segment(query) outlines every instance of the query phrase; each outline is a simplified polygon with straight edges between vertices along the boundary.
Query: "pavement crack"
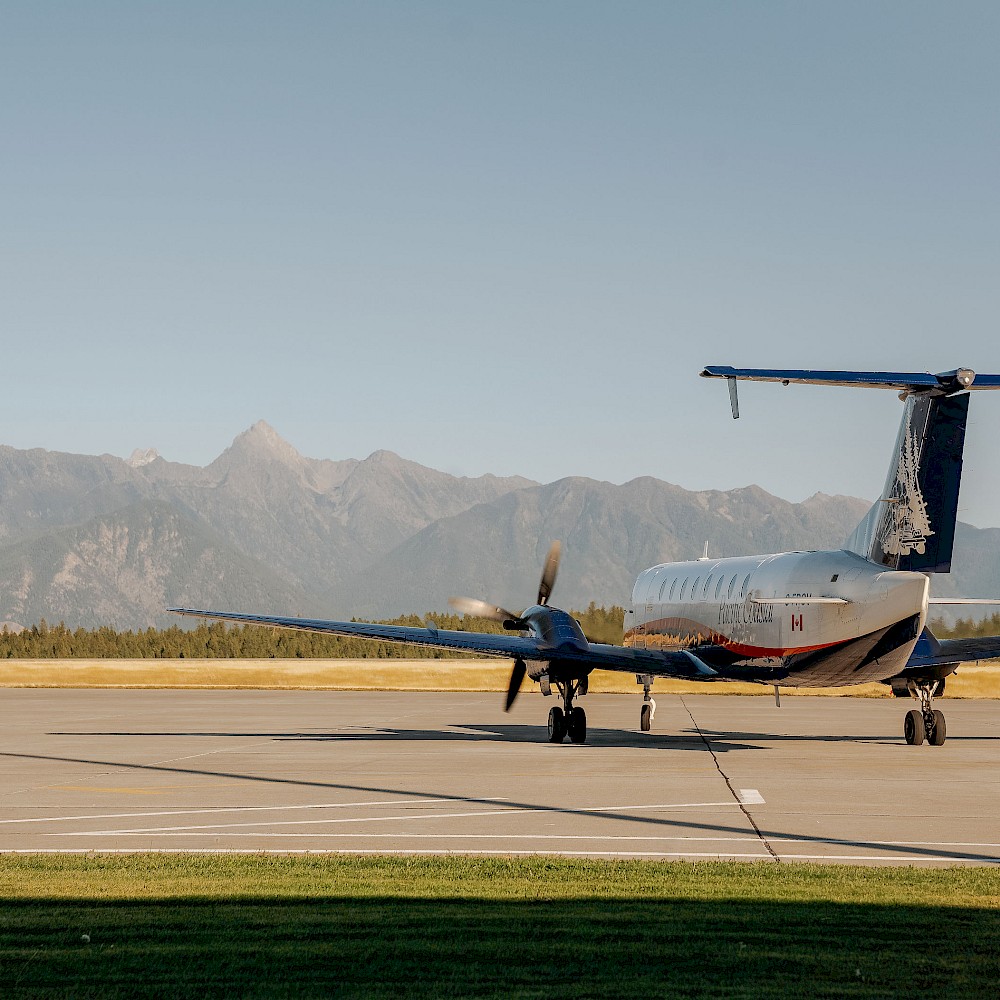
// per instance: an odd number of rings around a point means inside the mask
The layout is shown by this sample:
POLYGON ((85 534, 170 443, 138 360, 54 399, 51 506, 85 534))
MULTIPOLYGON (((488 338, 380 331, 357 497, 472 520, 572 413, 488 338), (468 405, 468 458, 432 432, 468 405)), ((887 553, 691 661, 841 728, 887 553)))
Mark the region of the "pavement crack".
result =
POLYGON ((782 863, 780 858, 756 823, 729 777, 722 768, 718 756, 712 747, 710 742, 701 729, 694 716, 684 699, 683 695, 678 695, 680 702, 712 758, 716 768, 746 819, 752 827, 764 848, 776 863, 782 863))

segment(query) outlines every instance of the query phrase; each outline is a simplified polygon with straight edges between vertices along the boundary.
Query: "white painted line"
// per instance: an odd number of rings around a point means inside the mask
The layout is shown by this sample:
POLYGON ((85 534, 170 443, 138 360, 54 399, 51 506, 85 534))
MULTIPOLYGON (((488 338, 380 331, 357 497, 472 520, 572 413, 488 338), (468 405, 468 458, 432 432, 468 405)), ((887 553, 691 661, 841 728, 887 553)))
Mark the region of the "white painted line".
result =
MULTIPOLYGON (((285 832, 262 832, 232 832, 225 834, 228 838, 281 839, 418 840, 445 842, 483 840, 506 841, 594 841, 601 843, 758 843, 757 837, 728 837, 640 835, 484 834, 382 833, 285 832)), ((98 836, 119 835, 193 839, 202 838, 218 839, 219 833, 196 832, 197 828, 158 829, 127 831, 104 831, 51 834, 46 836, 98 836)), ((922 860, 947 861, 949 856, 931 856, 925 859, 919 853, 905 852, 891 855, 861 854, 857 855, 795 854, 780 852, 781 858, 792 860, 835 860, 839 861, 896 860, 903 861, 922 860)), ((832 847, 844 847, 843 841, 830 840, 781 838, 782 843, 828 844, 832 847)), ((491 854, 524 853, 551 853, 547 850, 528 852, 499 848, 488 851, 457 849, 458 853, 487 853, 491 854)), ((328 849, 335 853, 340 850, 344 853, 408 853, 395 849, 328 849)), ((974 860, 1000 864, 1000 856, 981 855, 973 859, 949 857, 954 862, 974 860)), ((933 845, 941 849, 964 847, 1000 847, 1000 845, 989 845, 937 843, 933 845)), ((917 845, 881 841, 871 849, 878 850, 917 845)), ((642 854, 692 856, 703 856, 694 852, 636 852, 642 854)), ((603 855, 609 852, 573 851, 553 851, 558 854, 588 854, 603 855)), ((451 849, 445 848, 438 851, 426 850, 415 853, 454 853, 451 849)))
POLYGON ((244 823, 207 824, 152 828, 136 828, 116 830, 76 831, 49 834, 53 836, 71 836, 116 835, 205 830, 226 830, 249 827, 273 827, 298 825, 337 824, 398 821, 405 822, 462 818, 475 818, 495 816, 532 815, 573 812, 594 814, 712 806, 717 807, 736 806, 733 801, 728 802, 632 806, 568 808, 564 807, 545 807, 476 811, 453 813, 428 813, 420 815, 370 816, 333 819, 327 818, 311 820, 281 821, 264 821, 244 823))
MULTIPOLYGON (((368 849, 278 848, 158 848, 89 847, 74 849, 48 849, 44 848, 0 849, 0 855, 42 854, 67 855, 90 854, 129 854, 146 853, 190 855, 350 855, 384 856, 388 855, 441 856, 500 856, 564 857, 657 858, 710 858, 723 859, 744 858, 757 861, 776 862, 775 858, 766 853, 756 854, 728 852, 672 852, 658 851, 642 852, 628 851, 612 852, 578 851, 479 850, 389 849, 372 850, 368 849)), ((802 855, 786 856, 797 860, 883 862, 899 865, 916 863, 969 864, 1000 864, 1000 857, 956 858, 952 856, 894 855, 802 855)))
POLYGON ((738 793, 740 802, 745 805, 756 804, 764 804, 765 800, 757 789, 740 789, 738 793))
POLYGON ((231 812, 278 812, 295 810, 352 808, 452 802, 454 798, 428 798, 424 799, 400 799, 358 802, 293 805, 216 807, 208 808, 103 814, 95 814, 49 817, 37 817, 0 820, 0 824, 67 822, 78 820, 117 818, 140 818, 175 815, 213 814, 231 812))
MULTIPOLYGON (((404 840, 422 839, 440 841, 466 840, 591 841, 602 843, 617 842, 660 842, 759 843, 759 837, 619 836, 538 834, 426 834, 404 833, 337 833, 288 831, 269 833, 236 832, 225 835, 231 838, 298 838, 372 840, 377 839, 404 840)), ((219 838, 217 833, 158 830, 145 831, 112 831, 117 834, 140 836, 147 833, 158 837, 189 838, 219 838)), ((47 836, 88 836, 87 832, 70 834, 50 834, 47 836)), ((107 830, 92 835, 108 835, 107 830)))
MULTIPOLYGON (((894 841, 880 841, 875 843, 880 847, 926 847, 949 848, 987 848, 1000 850, 1000 843, 972 842, 894 841)), ((783 837, 768 837, 769 842, 782 843, 827 843, 843 845, 849 842, 846 838, 836 838, 824 839, 813 837, 805 838, 783 837)))

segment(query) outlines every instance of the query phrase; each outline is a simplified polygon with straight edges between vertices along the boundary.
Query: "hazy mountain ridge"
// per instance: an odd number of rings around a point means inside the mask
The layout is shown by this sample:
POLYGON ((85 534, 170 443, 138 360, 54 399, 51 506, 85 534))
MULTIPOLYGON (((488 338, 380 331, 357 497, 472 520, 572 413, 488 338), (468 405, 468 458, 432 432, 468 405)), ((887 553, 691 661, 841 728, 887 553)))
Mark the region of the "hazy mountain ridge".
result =
MULTIPOLYGON (((169 605, 339 617, 376 616, 441 609, 451 594, 477 595, 518 609, 533 600, 542 561, 550 540, 562 539, 564 554, 556 598, 563 606, 627 602, 636 573, 653 563, 698 557, 707 538, 712 555, 732 555, 840 545, 869 507, 865 500, 818 494, 797 505, 772 496, 759 487, 697 493, 646 476, 618 486, 577 476, 542 485, 519 477, 457 478, 381 450, 362 460, 307 459, 262 420, 244 432, 206 468, 165 461, 150 448, 126 459, 0 447, 0 619, 30 624, 42 618, 74 625, 136 627, 175 621, 162 610, 169 605)), ((1000 594, 1000 530, 959 527, 954 575, 936 580, 935 594, 1000 594)))
POLYGON ((392 614, 386 595, 391 594, 396 606, 420 609, 442 607, 450 594, 460 593, 519 608, 532 600, 548 542, 556 537, 564 543, 558 594, 559 604, 581 608, 591 601, 622 604, 629 599, 636 574, 651 564, 699 557, 706 539, 715 555, 737 555, 796 548, 838 547, 869 506, 864 500, 815 496, 801 505, 783 501, 754 486, 728 492, 693 493, 649 477, 621 485, 575 477, 514 492, 428 526, 375 563, 354 586, 350 596, 362 615, 392 614), (494 568, 488 577, 482 567, 494 568))
POLYGON ((205 594, 222 591, 241 602, 274 602, 294 611, 305 611, 306 598, 301 589, 288 586, 265 565, 237 551, 169 505, 154 501, 142 501, 80 524, 56 529, 45 536, 0 549, 0 590, 5 616, 21 623, 64 620, 71 625, 113 624, 119 627, 137 627, 165 621, 164 608, 173 603, 198 603, 205 594))

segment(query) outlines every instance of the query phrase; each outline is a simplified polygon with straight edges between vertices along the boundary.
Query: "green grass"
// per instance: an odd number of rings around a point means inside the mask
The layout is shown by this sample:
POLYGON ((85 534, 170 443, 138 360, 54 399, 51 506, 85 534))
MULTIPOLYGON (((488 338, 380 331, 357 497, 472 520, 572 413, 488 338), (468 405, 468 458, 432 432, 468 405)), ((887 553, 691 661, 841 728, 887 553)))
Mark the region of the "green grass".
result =
POLYGON ((1000 976, 1000 870, 979 868, 931 869, 718 863, 656 863, 518 859, 149 855, 47 856, 0 856, 0 997, 19 997, 726 997, 995 997, 1000 976))

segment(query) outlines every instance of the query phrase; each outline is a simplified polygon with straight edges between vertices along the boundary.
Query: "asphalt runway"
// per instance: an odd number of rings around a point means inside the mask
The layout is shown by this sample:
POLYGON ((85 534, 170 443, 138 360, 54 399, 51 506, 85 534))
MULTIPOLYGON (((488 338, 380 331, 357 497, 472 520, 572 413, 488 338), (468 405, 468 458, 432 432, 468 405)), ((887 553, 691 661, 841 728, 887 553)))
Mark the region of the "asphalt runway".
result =
POLYGON ((779 710, 770 698, 660 695, 652 733, 638 732, 640 696, 593 695, 583 699, 590 727, 587 745, 547 744, 544 723, 551 700, 529 691, 504 715, 499 694, 234 691, 62 690, 4 689, 0 754, 0 851, 162 851, 525 854, 645 858, 858 862, 878 864, 1000 863, 1000 701, 944 701, 949 738, 944 747, 907 747, 900 733, 909 701, 785 697, 779 710))

